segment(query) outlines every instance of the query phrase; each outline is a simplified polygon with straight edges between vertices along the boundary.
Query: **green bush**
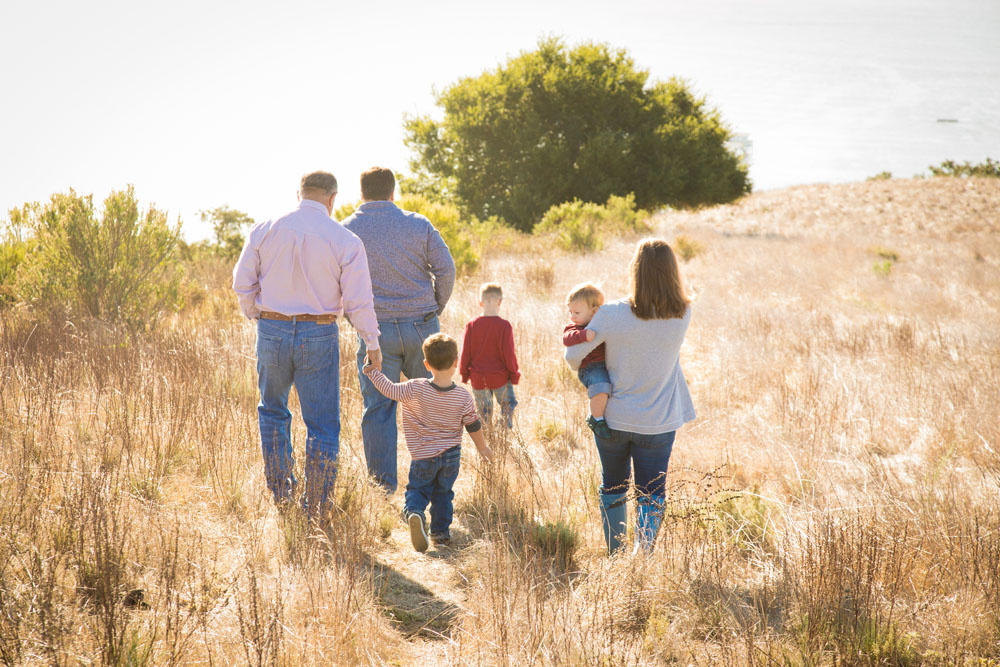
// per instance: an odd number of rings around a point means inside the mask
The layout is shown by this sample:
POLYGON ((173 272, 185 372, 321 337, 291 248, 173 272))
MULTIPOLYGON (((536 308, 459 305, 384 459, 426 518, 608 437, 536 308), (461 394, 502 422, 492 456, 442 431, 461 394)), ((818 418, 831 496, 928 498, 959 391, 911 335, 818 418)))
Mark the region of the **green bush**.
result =
POLYGON ((25 300, 38 305, 65 309, 76 315, 84 315, 141 329, 153 324, 158 313, 177 308, 180 275, 175 262, 180 235, 180 223, 170 227, 165 213, 152 208, 140 213, 133 189, 130 185, 126 190, 113 192, 105 199, 99 218, 90 195, 80 197, 72 190, 67 194, 54 194, 47 204, 26 204, 16 215, 33 233, 18 279, 18 287, 25 300))
POLYGON ((698 241, 684 235, 678 235, 674 241, 674 249, 683 262, 687 262, 704 252, 705 248, 703 244, 698 241))
POLYGON ((632 192, 639 207, 652 208, 665 204, 694 205, 728 202, 751 190, 743 159, 726 146, 731 134, 718 115, 680 81, 650 82, 648 72, 637 68, 626 52, 590 42, 570 49, 557 39, 544 39, 535 51, 524 52, 492 71, 459 80, 436 97, 444 118, 438 121, 426 116, 405 118, 405 142, 416 154, 410 165, 416 186, 456 202, 467 212, 480 218, 497 216, 528 232, 546 211, 558 203, 578 199, 595 202, 632 192))
POLYGON ((215 242, 211 249, 222 258, 233 261, 237 259, 241 252, 245 241, 245 232, 256 223, 249 215, 241 211, 224 206, 206 211, 200 211, 201 220, 212 224, 215 242))
MULTIPOLYGON (((16 290, 15 283, 18 269, 25 259, 28 244, 22 239, 16 221, 4 227, 0 233, 0 309, 13 304, 16 300, 16 290)), ((12 217, 16 219, 20 217, 20 211, 11 211, 12 217)))
POLYGON ((549 209, 535 227, 533 233, 537 235, 552 235, 561 249, 586 252, 602 249, 606 236, 650 230, 649 215, 646 211, 636 209, 633 194, 623 197, 612 195, 604 205, 576 200, 556 205, 549 209))
POLYGON ((933 166, 929 167, 931 173, 935 176, 968 177, 1000 177, 1000 162, 987 157, 985 161, 977 164, 973 164, 967 161, 961 164, 955 162, 950 160, 943 161, 939 166, 933 166))

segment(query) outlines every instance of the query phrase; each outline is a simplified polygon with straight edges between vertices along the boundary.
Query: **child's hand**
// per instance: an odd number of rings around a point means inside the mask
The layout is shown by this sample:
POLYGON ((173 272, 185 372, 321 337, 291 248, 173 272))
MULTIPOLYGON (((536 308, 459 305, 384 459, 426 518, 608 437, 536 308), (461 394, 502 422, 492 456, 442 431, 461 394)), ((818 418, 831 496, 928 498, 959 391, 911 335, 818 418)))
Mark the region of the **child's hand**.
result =
POLYGON ((590 342, 594 340, 596 336, 596 332, 592 330, 587 329, 586 332, 586 339, 589 343, 590 342))

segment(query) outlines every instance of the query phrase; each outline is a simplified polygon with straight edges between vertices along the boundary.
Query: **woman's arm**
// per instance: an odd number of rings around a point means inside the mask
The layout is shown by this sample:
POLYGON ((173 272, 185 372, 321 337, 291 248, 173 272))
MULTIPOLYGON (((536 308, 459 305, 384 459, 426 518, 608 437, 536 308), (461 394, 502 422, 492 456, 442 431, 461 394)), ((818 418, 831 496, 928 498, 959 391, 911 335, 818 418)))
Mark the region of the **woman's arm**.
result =
POLYGON ((608 317, 601 316, 606 307, 602 307, 596 313, 585 331, 592 332, 595 334, 592 340, 565 347, 564 357, 568 364, 573 370, 577 370, 585 357, 599 345, 605 341, 604 331, 608 326, 608 317))

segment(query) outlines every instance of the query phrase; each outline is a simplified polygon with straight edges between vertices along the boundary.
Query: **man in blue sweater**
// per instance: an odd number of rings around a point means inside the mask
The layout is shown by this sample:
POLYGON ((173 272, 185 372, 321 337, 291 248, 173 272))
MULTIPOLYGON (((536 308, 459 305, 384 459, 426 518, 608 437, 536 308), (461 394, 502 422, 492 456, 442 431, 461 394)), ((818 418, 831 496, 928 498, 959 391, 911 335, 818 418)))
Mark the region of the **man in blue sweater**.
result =
MULTIPOLYGON (((395 179, 391 169, 373 166, 361 175, 362 205, 341 224, 363 241, 368 259, 374 297, 374 306, 380 332, 379 345, 382 351, 382 373, 393 382, 399 382, 401 373, 408 378, 431 377, 423 363, 422 342, 429 336, 440 331, 438 318, 451 296, 455 279, 455 265, 448 248, 440 234, 425 216, 398 208, 393 202, 395 179)), ((363 399, 362 436, 369 474, 390 494, 397 488, 397 442, 396 403, 382 395, 362 371, 367 350, 364 342, 359 336, 357 358, 359 381, 363 399)))

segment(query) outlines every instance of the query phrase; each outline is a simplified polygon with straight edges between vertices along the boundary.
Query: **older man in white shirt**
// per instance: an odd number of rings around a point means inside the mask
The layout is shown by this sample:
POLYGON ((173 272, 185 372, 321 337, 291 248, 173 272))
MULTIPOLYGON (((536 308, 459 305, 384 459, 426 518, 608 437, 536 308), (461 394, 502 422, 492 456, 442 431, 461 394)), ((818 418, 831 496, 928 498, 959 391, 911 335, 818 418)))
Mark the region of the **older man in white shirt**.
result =
POLYGON ((301 503, 311 516, 322 517, 330 502, 339 448, 339 316, 346 315, 364 342, 374 365, 381 366, 378 328, 366 252, 362 241, 331 218, 338 185, 332 174, 319 171, 302 177, 298 209, 284 216, 252 227, 233 273, 233 286, 245 316, 257 321, 257 371, 261 398, 258 411, 265 475, 269 489, 278 503, 293 502, 297 487, 290 433, 291 414, 287 405, 289 390, 295 384, 307 432, 304 494, 301 503))

